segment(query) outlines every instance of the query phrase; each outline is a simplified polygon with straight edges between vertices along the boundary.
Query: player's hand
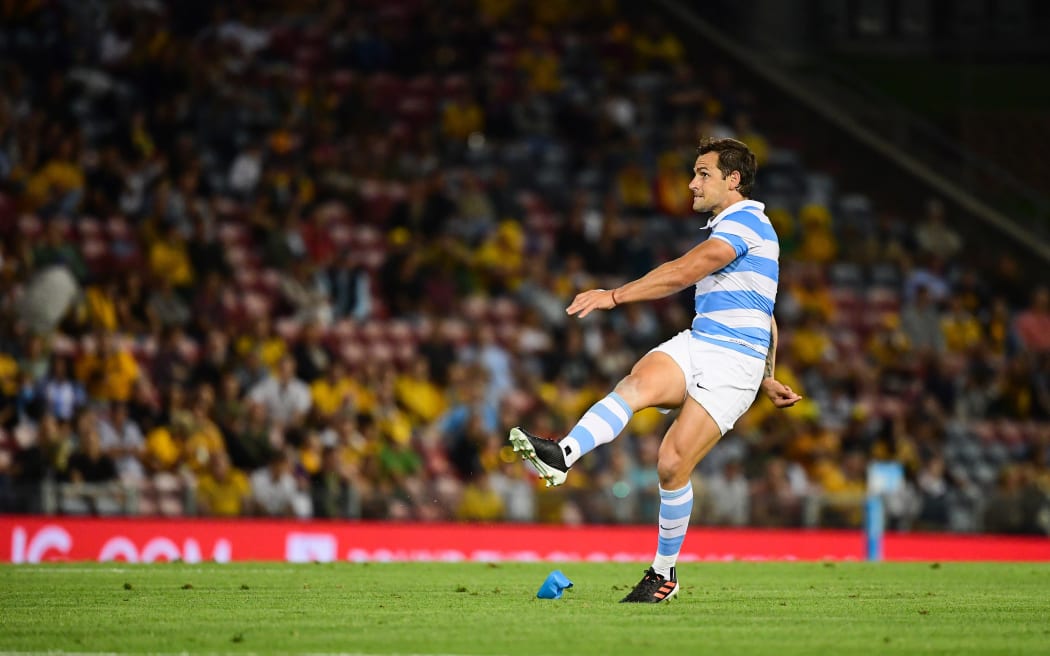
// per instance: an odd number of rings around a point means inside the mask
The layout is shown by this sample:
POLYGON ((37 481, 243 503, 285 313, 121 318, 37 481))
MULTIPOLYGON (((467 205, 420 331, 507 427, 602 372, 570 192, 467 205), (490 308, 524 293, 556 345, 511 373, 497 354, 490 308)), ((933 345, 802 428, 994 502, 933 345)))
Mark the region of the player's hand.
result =
POLYGON ((612 298, 613 292, 609 290, 599 289, 595 289, 579 293, 565 311, 570 315, 575 315, 579 318, 585 318, 592 310, 605 310, 614 308, 617 305, 612 298))
POLYGON ((771 377, 767 377, 762 381, 761 388, 777 408, 784 408, 792 406, 803 398, 791 389, 791 388, 771 377))

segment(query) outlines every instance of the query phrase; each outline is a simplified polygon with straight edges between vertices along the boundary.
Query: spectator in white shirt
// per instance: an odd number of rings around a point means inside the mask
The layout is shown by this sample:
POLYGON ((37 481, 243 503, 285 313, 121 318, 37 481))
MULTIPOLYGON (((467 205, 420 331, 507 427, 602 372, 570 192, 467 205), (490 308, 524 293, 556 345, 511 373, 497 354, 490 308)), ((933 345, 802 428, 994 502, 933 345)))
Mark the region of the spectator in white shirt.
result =
POLYGON ((300 425, 312 404, 310 390, 306 383, 295 377, 295 359, 290 356, 285 356, 279 361, 277 374, 269 376, 250 389, 248 396, 250 400, 265 407, 272 422, 287 428, 300 425))
POLYGON ((310 496, 300 485, 292 470, 292 462, 285 450, 277 450, 271 458, 269 464, 254 471, 250 476, 251 496, 251 505, 254 514, 275 517, 290 517, 309 518, 312 514, 312 504, 310 496))
POLYGON ((66 357, 57 356, 52 359, 50 375, 42 383, 42 393, 49 412, 61 421, 71 421, 74 415, 86 402, 86 393, 81 383, 69 376, 69 363, 66 357))
POLYGON ((750 515, 750 501, 749 484, 743 474, 742 468, 739 460, 734 458, 726 462, 721 472, 716 473, 708 480, 707 488, 711 498, 711 516, 707 519, 711 524, 722 525, 741 526, 748 523, 750 515))
POLYGON ((106 455, 114 460, 121 480, 132 482, 143 480, 145 473, 142 461, 145 451, 145 441, 141 430, 137 423, 128 416, 127 407, 122 403, 116 403, 110 408, 109 418, 99 417, 97 425, 102 449, 106 455))

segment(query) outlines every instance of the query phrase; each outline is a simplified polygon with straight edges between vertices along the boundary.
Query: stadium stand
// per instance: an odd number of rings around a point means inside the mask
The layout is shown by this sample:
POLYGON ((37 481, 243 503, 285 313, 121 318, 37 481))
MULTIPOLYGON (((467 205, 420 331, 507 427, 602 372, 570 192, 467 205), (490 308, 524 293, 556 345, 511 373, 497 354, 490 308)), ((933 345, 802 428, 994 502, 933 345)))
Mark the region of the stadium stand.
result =
POLYGON ((761 399, 702 464, 694 484, 700 523, 773 526, 856 526, 868 461, 889 458, 904 463, 907 485, 888 505, 892 529, 1050 533, 1050 310, 1046 293, 1000 243, 969 243, 953 226, 950 199, 916 199, 911 215, 895 216, 875 198, 841 187, 835 173, 808 167, 804 135, 764 132, 755 90, 741 85, 730 65, 693 66, 685 43, 656 16, 626 20, 613 0, 529 3, 494 0, 425 3, 413 1, 226 3, 131 1, 5 3, 0 31, 0 510, 11 512, 261 515, 396 519, 605 523, 649 521, 656 509, 655 449, 665 417, 640 412, 625 436, 576 468, 566 487, 543 492, 505 444, 505 428, 524 422, 540 434, 559 435, 647 349, 689 321, 688 301, 681 297, 570 323, 562 310, 578 289, 626 280, 700 239, 684 193, 698 137, 737 135, 763 158, 756 196, 766 202, 783 244, 778 370, 807 400, 781 413, 761 399))

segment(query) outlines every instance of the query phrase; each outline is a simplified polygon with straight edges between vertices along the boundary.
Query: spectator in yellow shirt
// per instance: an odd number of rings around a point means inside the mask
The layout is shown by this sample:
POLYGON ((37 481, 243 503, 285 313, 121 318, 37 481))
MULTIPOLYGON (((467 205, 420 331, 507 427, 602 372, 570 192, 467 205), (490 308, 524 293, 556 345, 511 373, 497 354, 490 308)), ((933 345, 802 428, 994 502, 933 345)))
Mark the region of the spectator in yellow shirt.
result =
POLYGON ((175 288, 184 288, 192 284, 194 280, 194 273, 184 237, 176 224, 172 223, 166 226, 161 236, 150 246, 149 255, 149 264, 151 273, 155 276, 170 281, 175 288))
POLYGON ((810 204, 803 207, 799 213, 799 222, 802 226, 801 233, 802 237, 798 255, 799 259, 810 262, 829 263, 837 257, 839 245, 832 229, 832 218, 829 210, 821 204, 810 204))
POLYGON ((658 169, 655 182, 655 199, 657 208, 660 212, 669 216, 687 216, 692 213, 693 194, 689 188, 690 178, 687 167, 683 165, 681 153, 672 150, 661 155, 658 161, 658 169))
POLYGON ((791 338, 789 350, 793 361, 803 368, 811 367, 833 359, 835 351, 833 343, 827 330, 816 313, 808 311, 804 316, 801 325, 796 329, 791 338))
POLYGON ((30 199, 31 209, 57 211, 67 216, 74 214, 84 193, 85 179, 83 170, 77 159, 76 144, 72 137, 67 137, 60 142, 58 151, 55 156, 46 163, 27 181, 26 196, 30 199))
POLYGON ((429 423, 437 419, 447 408, 444 392, 441 388, 432 382, 428 360, 421 357, 414 360, 409 371, 398 375, 394 383, 394 390, 396 399, 418 422, 429 423))
POLYGON ((90 397, 96 399, 114 402, 126 402, 130 399, 135 383, 141 376, 141 371, 137 362, 130 352, 122 345, 120 336, 114 333, 102 333, 98 340, 97 352, 88 352, 81 356, 75 367, 77 378, 84 383, 90 397))
POLYGON ((458 520, 489 522, 501 520, 504 515, 504 504, 500 495, 493 489, 488 474, 483 473, 476 476, 465 486, 460 503, 456 510, 456 516, 458 520))
POLYGON ((949 307, 941 319, 941 329, 947 350, 954 353, 966 353, 979 346, 984 338, 982 327, 975 315, 965 308, 963 296, 956 295, 949 298, 949 307))
POLYGON ((466 89, 458 94, 446 103, 442 111, 442 131, 446 138, 453 141, 465 142, 470 135, 484 131, 484 113, 481 107, 466 89))
POLYGON ((325 370, 325 375, 312 383, 310 389, 314 411, 320 419, 327 421, 336 415, 345 412, 353 412, 356 407, 356 383, 348 376, 346 366, 343 361, 337 359, 325 370))
POLYGON ((251 351, 256 351, 260 361, 273 372, 277 371, 277 366, 282 357, 287 353, 287 345, 284 339, 274 333, 271 319, 264 315, 257 318, 252 325, 252 332, 239 337, 235 343, 235 348, 237 355, 243 358, 251 351))
POLYGON ((224 453, 218 453, 211 460, 207 471, 198 478, 196 496, 198 514, 206 516, 234 517, 243 514, 251 493, 249 481, 244 472, 231 466, 228 456, 224 453))
POLYGON ((192 418, 183 412, 174 414, 169 426, 160 425, 146 435, 145 464, 151 472, 175 472, 182 461, 186 443, 192 428, 192 418))
POLYGON ((633 40, 633 47, 640 60, 640 64, 646 68, 659 68, 665 70, 671 70, 683 61, 685 54, 684 46, 675 34, 669 30, 654 16, 650 16, 643 28, 637 32, 633 40))
POLYGON ((117 312, 116 307, 117 287, 114 281, 103 285, 90 285, 85 292, 84 306, 85 314, 84 319, 91 328, 109 331, 117 330, 117 312))
POLYGON ((225 444, 221 433, 217 426, 208 416, 208 403, 199 398, 193 405, 190 433, 185 442, 184 448, 184 461, 195 475, 201 475, 209 469, 211 461, 218 456, 225 456, 225 444))

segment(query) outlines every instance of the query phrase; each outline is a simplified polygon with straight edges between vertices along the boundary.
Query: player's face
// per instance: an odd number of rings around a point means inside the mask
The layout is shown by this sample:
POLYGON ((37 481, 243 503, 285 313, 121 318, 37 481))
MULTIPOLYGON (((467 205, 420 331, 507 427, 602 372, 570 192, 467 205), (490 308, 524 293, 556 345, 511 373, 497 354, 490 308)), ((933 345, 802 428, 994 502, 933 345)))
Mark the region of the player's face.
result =
POLYGON ((729 196, 731 179, 725 178, 717 165, 719 156, 717 152, 708 152, 698 157, 694 165, 694 176, 688 188, 693 192, 693 211, 698 212, 718 212, 732 203, 727 200, 729 196))

